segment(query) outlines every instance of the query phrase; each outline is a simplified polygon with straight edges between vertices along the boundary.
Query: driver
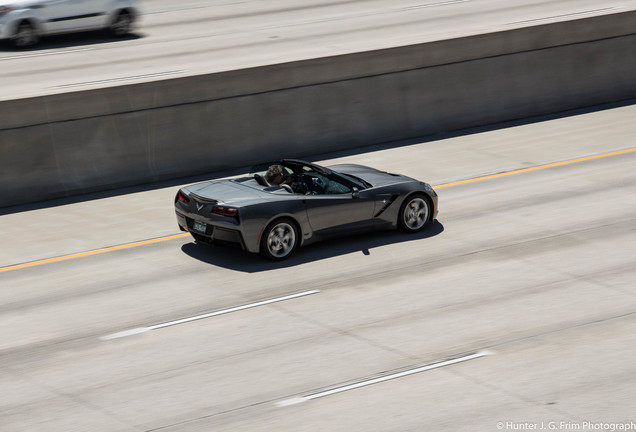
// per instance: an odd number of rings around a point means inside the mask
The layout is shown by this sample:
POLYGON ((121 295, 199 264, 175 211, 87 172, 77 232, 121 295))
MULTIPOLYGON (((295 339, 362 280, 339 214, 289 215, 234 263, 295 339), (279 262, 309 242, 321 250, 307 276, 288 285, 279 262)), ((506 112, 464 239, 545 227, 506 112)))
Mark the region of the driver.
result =
POLYGON ((284 184, 287 180, 283 181, 283 173, 281 165, 271 165, 268 169, 264 176, 266 181, 273 186, 284 184))
POLYGON ((302 181, 297 181, 297 175, 294 174, 286 177, 283 176, 283 169, 281 165, 274 164, 270 166, 264 176, 269 185, 274 186, 278 186, 289 185, 294 193, 306 195, 309 189, 307 184, 301 180, 302 181))
POLYGON ((294 176, 289 176, 286 178, 283 177, 283 169, 281 165, 274 164, 270 166, 264 176, 265 180, 272 186, 276 186, 289 185, 294 191, 298 193, 295 188, 294 176))

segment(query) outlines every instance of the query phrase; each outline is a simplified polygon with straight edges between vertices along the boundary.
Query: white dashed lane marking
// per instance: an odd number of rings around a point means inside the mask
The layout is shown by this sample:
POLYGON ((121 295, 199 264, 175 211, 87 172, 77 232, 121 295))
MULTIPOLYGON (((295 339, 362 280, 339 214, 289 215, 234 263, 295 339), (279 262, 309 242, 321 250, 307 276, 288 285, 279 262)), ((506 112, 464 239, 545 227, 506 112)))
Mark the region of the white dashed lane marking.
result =
POLYGON ((312 290, 266 300, 254 303, 248 304, 226 309, 176 320, 153 325, 145 327, 141 327, 125 330, 100 337, 101 340, 110 340, 134 335, 150 331, 203 319, 209 318, 221 315, 275 303, 293 299, 318 293, 320 290, 312 290))

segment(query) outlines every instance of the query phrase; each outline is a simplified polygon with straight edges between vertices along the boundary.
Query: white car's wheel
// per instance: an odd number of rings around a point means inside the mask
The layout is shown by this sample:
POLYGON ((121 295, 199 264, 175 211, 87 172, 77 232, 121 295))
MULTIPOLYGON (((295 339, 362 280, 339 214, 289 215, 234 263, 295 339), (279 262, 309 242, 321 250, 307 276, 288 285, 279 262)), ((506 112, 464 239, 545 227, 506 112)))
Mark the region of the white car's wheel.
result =
POLYGON ((24 48, 32 46, 36 44, 39 40, 39 36, 37 32, 35 27, 31 23, 27 21, 22 21, 17 27, 15 32, 11 38, 11 42, 15 47, 20 48, 24 48))
POLYGON ((131 32, 132 28, 133 18, 129 12, 125 11, 120 11, 116 16, 113 21, 109 27, 109 30, 112 35, 116 37, 122 37, 127 35, 131 32))

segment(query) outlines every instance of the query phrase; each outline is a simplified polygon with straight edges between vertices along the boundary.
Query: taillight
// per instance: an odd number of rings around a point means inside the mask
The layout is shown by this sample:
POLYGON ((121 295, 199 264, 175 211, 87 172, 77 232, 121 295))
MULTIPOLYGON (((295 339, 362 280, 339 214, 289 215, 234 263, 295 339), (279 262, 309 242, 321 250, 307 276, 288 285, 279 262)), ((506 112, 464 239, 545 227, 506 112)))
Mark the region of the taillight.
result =
POLYGON ((212 213, 213 213, 225 216, 232 217, 236 216, 238 213, 238 209, 229 207, 221 206, 214 206, 212 209, 212 213))
POLYGON ((177 196, 179 201, 182 202, 187 205, 188 204, 190 203, 190 199, 184 194, 180 191, 179 191, 177 196))
POLYGON ((1 6, 0 7, 0 17, 3 16, 16 9, 15 6, 7 5, 3 5, 1 6))

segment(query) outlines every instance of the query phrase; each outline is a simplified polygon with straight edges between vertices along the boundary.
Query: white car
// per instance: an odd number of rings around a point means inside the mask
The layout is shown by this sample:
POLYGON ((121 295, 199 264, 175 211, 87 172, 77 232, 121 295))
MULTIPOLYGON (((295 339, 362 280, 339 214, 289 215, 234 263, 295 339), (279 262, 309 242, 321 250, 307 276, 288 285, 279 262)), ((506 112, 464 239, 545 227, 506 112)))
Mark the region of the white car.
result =
POLYGON ((0 0, 0 40, 7 39, 16 47, 27 47, 36 44, 41 36, 61 33, 76 32, 104 29, 108 30, 112 35, 120 37, 128 34, 139 14, 136 0, 10 0, 4 4, 4 0, 0 0))

